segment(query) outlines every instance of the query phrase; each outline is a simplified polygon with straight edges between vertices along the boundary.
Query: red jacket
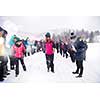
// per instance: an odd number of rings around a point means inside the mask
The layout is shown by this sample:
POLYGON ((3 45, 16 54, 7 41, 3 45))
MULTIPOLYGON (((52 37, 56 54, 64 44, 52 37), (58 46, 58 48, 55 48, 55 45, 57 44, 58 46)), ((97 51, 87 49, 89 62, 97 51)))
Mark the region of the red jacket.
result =
POLYGON ((13 51, 13 56, 17 58, 21 58, 24 57, 25 48, 23 44, 22 43, 19 47, 15 45, 12 47, 13 51))
POLYGON ((48 42, 46 42, 45 47, 46 51, 45 49, 46 53, 46 54, 50 55, 54 54, 53 48, 55 48, 54 42, 52 41, 48 42))

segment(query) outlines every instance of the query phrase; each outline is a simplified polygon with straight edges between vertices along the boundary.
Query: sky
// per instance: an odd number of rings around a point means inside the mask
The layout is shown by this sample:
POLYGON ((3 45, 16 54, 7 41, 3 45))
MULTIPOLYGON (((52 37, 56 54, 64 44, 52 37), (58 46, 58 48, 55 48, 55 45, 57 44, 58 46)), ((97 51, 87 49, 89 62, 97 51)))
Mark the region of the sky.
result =
POLYGON ((98 16, 1 16, 0 19, 0 25, 7 29, 9 29, 10 26, 10 30, 13 31, 20 31, 33 33, 44 32, 54 29, 59 28, 57 29, 64 28, 73 29, 77 29, 81 30, 82 29, 91 30, 89 31, 94 30, 92 31, 96 30, 100 30, 100 17, 98 16))

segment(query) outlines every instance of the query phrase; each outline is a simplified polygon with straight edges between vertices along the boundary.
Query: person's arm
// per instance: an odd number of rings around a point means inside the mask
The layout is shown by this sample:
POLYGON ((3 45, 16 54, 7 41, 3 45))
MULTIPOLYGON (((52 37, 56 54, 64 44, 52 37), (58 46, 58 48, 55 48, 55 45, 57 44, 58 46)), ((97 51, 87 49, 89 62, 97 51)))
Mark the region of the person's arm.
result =
POLYGON ((23 53, 25 53, 26 49, 23 43, 22 42, 23 53))

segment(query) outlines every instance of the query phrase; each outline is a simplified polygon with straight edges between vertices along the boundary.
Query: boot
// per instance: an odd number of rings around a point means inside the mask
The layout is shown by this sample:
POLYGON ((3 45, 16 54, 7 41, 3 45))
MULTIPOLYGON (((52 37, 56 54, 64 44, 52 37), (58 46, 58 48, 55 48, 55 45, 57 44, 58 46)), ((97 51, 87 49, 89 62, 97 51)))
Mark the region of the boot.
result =
POLYGON ((26 66, 25 65, 21 65, 23 66, 23 70, 26 71, 26 66))
POLYGON ((0 78, 0 81, 4 81, 4 79, 2 78, 0 78))
POLYGON ((76 76, 76 78, 81 78, 82 76, 83 75, 80 75, 76 76))

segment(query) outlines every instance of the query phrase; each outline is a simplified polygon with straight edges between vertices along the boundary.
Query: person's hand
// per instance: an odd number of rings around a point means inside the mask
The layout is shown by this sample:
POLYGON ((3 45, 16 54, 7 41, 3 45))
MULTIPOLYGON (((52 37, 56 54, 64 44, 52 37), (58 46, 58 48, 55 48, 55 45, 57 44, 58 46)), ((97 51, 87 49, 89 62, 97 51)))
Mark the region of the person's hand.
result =
POLYGON ((53 52, 54 54, 55 50, 53 47, 53 52))

